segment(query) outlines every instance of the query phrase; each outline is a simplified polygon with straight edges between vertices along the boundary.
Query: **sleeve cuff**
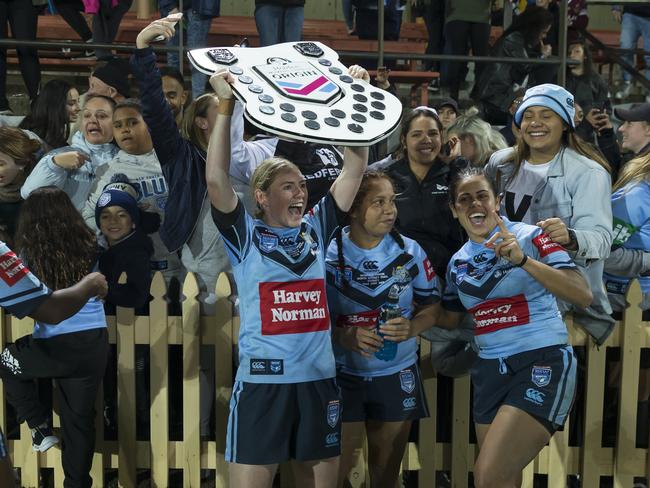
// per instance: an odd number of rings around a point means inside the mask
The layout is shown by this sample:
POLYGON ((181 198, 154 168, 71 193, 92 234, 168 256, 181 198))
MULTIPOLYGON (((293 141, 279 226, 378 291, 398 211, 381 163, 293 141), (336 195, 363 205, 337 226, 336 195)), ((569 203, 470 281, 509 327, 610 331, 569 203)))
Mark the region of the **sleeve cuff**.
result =
POLYGON ((65 169, 57 165, 54 161, 54 156, 47 158, 47 165, 50 170, 55 173, 60 175, 65 173, 65 169))

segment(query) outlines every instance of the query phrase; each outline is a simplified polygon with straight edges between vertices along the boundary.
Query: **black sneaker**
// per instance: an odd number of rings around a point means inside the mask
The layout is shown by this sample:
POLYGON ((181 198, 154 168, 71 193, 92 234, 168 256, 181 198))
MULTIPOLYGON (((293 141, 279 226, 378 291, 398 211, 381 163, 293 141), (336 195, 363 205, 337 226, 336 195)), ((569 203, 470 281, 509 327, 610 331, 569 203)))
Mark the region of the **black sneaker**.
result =
POLYGON ((52 430, 49 426, 41 425, 41 426, 31 429, 32 441, 32 445, 33 451, 42 452, 46 451, 55 445, 59 443, 59 439, 53 434, 52 430))
POLYGON ((439 92, 440 90, 440 80, 439 78, 435 78, 430 81, 430 82, 428 86, 428 90, 432 92, 439 92))

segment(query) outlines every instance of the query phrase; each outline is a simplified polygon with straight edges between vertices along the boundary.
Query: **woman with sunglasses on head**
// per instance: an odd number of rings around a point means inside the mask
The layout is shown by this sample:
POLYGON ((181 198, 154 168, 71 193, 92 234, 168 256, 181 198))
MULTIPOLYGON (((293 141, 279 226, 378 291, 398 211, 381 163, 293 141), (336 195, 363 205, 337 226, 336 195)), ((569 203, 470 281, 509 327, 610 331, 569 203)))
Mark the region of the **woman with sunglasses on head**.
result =
POLYGON ((230 126, 235 102, 231 84, 234 80, 227 70, 221 68, 209 79, 220 101, 206 157, 206 177, 213 218, 223 237, 242 302, 238 372, 233 390, 225 456, 229 464, 230 482, 233 487, 271 487, 278 463, 293 459, 297 486, 336 486, 340 452, 340 398, 336 384, 325 285, 325 251, 345 213, 351 206, 367 165, 367 148, 346 148, 344 168, 324 198, 305 215, 307 204, 306 180, 297 166, 288 160, 277 158, 268 159, 255 170, 251 182, 257 209, 254 218, 248 214, 234 192, 229 177, 230 153, 230 126))
POLYGON ((528 89, 513 118, 520 131, 517 147, 495 152, 486 167, 486 173, 502 196, 501 213, 511 220, 540 226, 554 242, 565 247, 590 285, 594 300, 586 307, 579 307, 560 301, 559 306, 563 313, 572 310, 577 322, 587 330, 598 344, 602 344, 611 332, 615 322, 610 316, 611 310, 602 281, 604 259, 609 255, 612 239, 611 182, 608 164, 601 154, 575 134, 573 95, 558 85, 544 84, 528 89))
POLYGON ((473 387, 473 414, 480 451, 473 470, 475 487, 515 488, 521 485, 521 472, 548 442, 552 434, 564 424, 572 406, 575 389, 576 362, 556 300, 560 299, 581 307, 587 306, 592 298, 587 284, 566 251, 537 226, 511 221, 498 215, 501 203, 490 180, 477 168, 470 168, 456 175, 449 185, 450 208, 469 237, 469 241, 451 258, 439 317, 435 323, 445 327, 456 327, 465 309, 473 315, 475 340, 479 348, 479 357, 471 372, 473 387))

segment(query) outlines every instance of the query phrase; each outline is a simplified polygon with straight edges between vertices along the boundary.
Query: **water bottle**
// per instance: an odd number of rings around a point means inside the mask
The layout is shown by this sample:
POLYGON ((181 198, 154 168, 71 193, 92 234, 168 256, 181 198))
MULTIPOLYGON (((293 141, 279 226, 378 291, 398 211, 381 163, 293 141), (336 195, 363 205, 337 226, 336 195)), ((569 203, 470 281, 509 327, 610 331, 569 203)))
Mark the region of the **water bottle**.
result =
MULTIPOLYGON (((401 308, 399 304, 399 287, 393 284, 389 291, 387 302, 381 307, 377 329, 378 336, 384 337, 379 330, 380 325, 394 318, 401 317, 401 308)), ((396 356, 398 343, 384 339, 383 347, 374 354, 378 359, 386 361, 392 361, 396 356)))

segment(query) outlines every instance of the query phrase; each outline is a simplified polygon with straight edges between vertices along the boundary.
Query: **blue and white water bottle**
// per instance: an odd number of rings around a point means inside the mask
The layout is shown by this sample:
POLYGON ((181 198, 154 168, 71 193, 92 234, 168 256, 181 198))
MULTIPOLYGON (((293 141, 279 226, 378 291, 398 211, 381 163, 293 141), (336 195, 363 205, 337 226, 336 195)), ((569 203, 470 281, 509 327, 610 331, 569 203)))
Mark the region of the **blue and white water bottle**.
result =
MULTIPOLYGON (((401 317, 401 308, 399 304, 399 287, 395 284, 390 287, 387 302, 381 307, 377 329, 377 333, 382 337, 384 337, 379 330, 379 326, 392 319, 395 318, 401 317)), ((386 361, 392 361, 396 356, 398 344, 395 342, 384 339, 383 347, 374 354, 378 359, 386 361)))

